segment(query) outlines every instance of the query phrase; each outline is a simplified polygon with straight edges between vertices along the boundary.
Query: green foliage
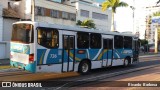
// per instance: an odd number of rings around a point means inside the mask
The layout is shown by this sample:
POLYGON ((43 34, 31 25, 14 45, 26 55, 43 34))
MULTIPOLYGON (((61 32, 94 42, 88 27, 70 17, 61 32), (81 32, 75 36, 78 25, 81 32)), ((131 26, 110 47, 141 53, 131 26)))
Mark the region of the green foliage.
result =
POLYGON ((93 20, 85 19, 87 20, 82 21, 78 20, 76 25, 78 25, 89 28, 94 28, 95 29, 96 28, 93 20))
POLYGON ((153 16, 160 16, 160 11, 153 13, 153 16))
POLYGON ((160 3, 160 0, 158 0, 157 3, 157 4, 160 3))
POLYGON ((158 41, 160 45, 160 29, 159 27, 157 33, 158 31, 158 41))
POLYGON ((82 23, 82 21, 78 20, 76 24, 77 25, 81 25, 82 23))
POLYGON ((115 13, 116 13, 117 6, 118 7, 128 7, 128 4, 124 2, 120 2, 120 0, 107 0, 103 2, 102 5, 102 10, 104 11, 109 8, 112 8, 112 12, 115 13))
POLYGON ((143 45, 148 44, 148 41, 144 39, 141 39, 140 42, 141 42, 141 46, 145 46, 143 45))

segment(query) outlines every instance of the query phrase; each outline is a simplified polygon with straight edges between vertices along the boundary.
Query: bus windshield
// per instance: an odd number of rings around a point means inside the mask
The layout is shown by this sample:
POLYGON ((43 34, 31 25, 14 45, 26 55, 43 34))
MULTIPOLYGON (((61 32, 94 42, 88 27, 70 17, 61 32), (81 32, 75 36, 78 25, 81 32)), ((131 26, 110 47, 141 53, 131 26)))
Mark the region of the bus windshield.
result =
POLYGON ((34 36, 33 29, 33 25, 29 24, 14 24, 12 28, 12 34, 11 41, 13 41, 23 43, 33 43, 34 38, 33 40, 34 37, 33 34, 34 36))

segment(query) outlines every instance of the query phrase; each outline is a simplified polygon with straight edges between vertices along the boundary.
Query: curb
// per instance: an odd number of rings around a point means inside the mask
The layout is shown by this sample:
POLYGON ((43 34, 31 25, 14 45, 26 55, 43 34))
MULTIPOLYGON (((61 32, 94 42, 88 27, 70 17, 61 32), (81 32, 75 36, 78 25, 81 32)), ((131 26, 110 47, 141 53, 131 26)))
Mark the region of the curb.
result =
POLYGON ((143 55, 138 57, 147 57, 156 56, 160 56, 160 54, 157 54, 153 55, 143 55))

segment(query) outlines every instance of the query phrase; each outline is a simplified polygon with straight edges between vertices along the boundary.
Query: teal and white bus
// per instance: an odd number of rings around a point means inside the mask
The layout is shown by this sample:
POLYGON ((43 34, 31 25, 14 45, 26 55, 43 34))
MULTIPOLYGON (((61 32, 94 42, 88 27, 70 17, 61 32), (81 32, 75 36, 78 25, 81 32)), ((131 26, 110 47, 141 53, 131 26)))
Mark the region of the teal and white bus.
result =
POLYGON ((114 32, 105 31, 90 29, 82 28, 78 27, 68 26, 53 24, 38 22, 25 21, 21 21, 13 24, 11 43, 10 51, 10 62, 11 66, 17 67, 32 72, 66 72, 77 71, 83 74, 89 73, 88 72, 92 69, 100 68, 123 65, 127 66, 138 62, 138 58, 139 44, 138 38, 133 35, 114 32))

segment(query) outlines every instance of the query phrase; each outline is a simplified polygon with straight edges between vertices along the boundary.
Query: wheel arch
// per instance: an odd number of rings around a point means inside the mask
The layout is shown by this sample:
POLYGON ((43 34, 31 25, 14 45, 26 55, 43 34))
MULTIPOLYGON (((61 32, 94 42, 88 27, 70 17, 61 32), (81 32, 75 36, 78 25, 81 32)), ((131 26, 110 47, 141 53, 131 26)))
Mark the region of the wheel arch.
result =
POLYGON ((131 63, 131 57, 130 56, 126 56, 125 59, 127 59, 129 63, 130 65, 131 63))

